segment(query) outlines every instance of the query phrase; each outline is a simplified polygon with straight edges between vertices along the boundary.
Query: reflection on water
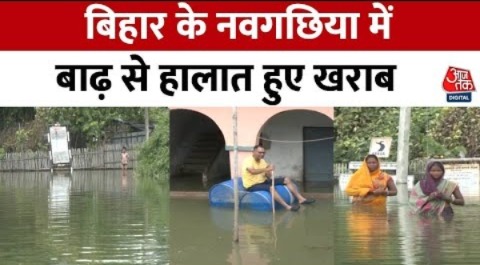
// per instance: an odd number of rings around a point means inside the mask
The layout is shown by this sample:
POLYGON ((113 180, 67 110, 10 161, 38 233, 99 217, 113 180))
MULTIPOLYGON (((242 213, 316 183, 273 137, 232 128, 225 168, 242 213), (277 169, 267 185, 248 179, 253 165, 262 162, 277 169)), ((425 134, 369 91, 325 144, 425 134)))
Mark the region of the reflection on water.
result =
POLYGON ((210 208, 207 200, 171 199, 170 244, 170 257, 173 264, 236 264, 293 264, 312 264, 312 260, 327 265, 333 264, 333 204, 331 200, 322 200, 313 205, 302 207, 299 212, 277 211, 274 217, 271 212, 260 212, 240 210, 239 217, 239 243, 233 243, 233 233, 234 215, 232 209, 210 208))
POLYGON ((480 222, 478 222, 478 214, 480 209, 479 198, 466 198, 467 206, 463 207, 454 207, 455 215, 449 222, 438 218, 426 218, 410 214, 408 205, 398 202, 396 198, 390 200, 385 210, 354 208, 343 195, 338 196, 335 200, 336 219, 335 234, 335 264, 403 264, 407 265, 420 264, 442 265, 447 264, 480 264, 480 249, 478 245, 480 241, 480 222))
POLYGON ((132 176, 132 172, 124 176, 118 171, 77 171, 72 174, 64 173, 0 173, 0 264, 91 264, 95 263, 110 264, 169 264, 168 251, 168 188, 162 188, 153 183, 137 182, 132 176))
MULTIPOLYGON (((387 212, 385 208, 377 207, 370 208, 368 207, 355 207, 346 212, 346 221, 348 228, 348 232, 351 237, 363 238, 364 240, 362 244, 353 247, 348 251, 359 260, 371 260, 378 256, 377 252, 379 251, 388 244, 389 220, 387 212)), ((385 249, 384 251, 389 251, 389 249, 385 249)))

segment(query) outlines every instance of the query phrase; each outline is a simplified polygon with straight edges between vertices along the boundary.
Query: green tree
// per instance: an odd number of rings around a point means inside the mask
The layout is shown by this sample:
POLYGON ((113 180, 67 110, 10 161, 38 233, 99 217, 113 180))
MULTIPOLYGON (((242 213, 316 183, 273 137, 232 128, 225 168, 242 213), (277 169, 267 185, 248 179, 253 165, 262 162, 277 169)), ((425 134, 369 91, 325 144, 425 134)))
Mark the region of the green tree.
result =
POLYGON ((164 184, 168 183, 170 158, 169 151, 169 125, 170 127, 169 118, 169 110, 166 108, 159 108, 157 109, 151 109, 151 116, 156 125, 154 130, 148 141, 146 141, 140 150, 138 158, 138 166, 136 170, 136 175, 140 178, 153 179, 164 184))
POLYGON ((5 127, 13 126, 17 125, 19 123, 23 124, 23 123, 31 121, 34 119, 36 113, 35 108, 31 107, 3 107, 1 108, 0 109, 0 129, 7 128, 5 127))
POLYGON ((423 158, 428 158, 439 154, 441 155, 445 153, 443 146, 438 142, 432 134, 432 130, 435 128, 437 120, 441 118, 442 108, 421 107, 423 108, 412 108, 411 116, 410 147, 409 157, 412 159, 423 158))
POLYGON ((446 155, 451 156, 458 156, 461 152, 467 157, 476 157, 480 156, 480 108, 444 108, 439 119, 437 119, 431 133, 436 140, 445 148, 446 155))
POLYGON ((399 108, 367 108, 355 107, 353 108, 335 108, 335 118, 334 125, 336 129, 335 136, 335 161, 339 162, 354 161, 362 160, 369 150, 370 144, 371 137, 393 137, 391 155, 392 153, 392 159, 396 159, 396 146, 398 131, 398 122, 399 108))
POLYGON ((18 151, 23 151, 25 150, 25 146, 27 141, 30 136, 30 132, 28 130, 22 129, 18 129, 20 130, 17 130, 15 135, 16 141, 16 146, 19 147, 20 150, 18 151))
POLYGON ((30 117, 31 111, 34 110, 36 115, 36 109, 30 108, 0 108, 3 112, 3 114, 10 113, 10 115, 21 115, 16 118, 10 117, 6 119, 11 121, 2 124, 9 124, 8 126, 0 127, 0 145, 6 152, 11 152, 32 150, 33 151, 46 149, 46 140, 45 136, 46 130, 45 122, 35 117, 30 117), (25 116, 21 116, 22 112, 25 116))
POLYGON ((4 149, 0 147, 0 161, 2 158, 3 160, 5 156, 5 152, 6 153, 4 149))
MULTIPOLYGON (((461 152, 468 157, 480 156, 480 122, 480 108, 436 108, 426 107, 424 108, 412 108, 410 134, 409 156, 410 160, 438 157, 458 157, 461 152)), ((335 108, 335 117, 336 138, 335 147, 335 162, 361 160, 368 152, 371 137, 390 136, 393 140, 390 160, 396 161, 396 152, 398 132, 399 108, 361 108, 335 108)))
POLYGON ((47 124, 51 125, 57 123, 68 126, 71 136, 73 146, 81 146, 84 141, 88 145, 93 145, 102 144, 109 138, 109 128, 115 120, 120 121, 130 121, 143 122, 144 116, 143 108, 42 108, 37 111, 39 119, 45 120, 47 124))

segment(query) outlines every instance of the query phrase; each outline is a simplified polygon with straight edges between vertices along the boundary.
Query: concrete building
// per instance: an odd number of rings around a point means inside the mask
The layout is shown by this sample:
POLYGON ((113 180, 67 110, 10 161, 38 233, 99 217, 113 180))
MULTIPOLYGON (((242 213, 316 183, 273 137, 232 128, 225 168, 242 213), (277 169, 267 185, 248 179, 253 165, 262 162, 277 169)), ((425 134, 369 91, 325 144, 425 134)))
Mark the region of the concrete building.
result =
POLYGON ((331 186, 333 179, 333 142, 334 129, 333 127, 334 109, 321 107, 303 108, 257 107, 237 107, 238 173, 234 173, 234 163, 233 108, 225 107, 210 107, 206 108, 170 108, 170 131, 171 183, 185 179, 214 184, 240 174, 241 164, 244 158, 250 155, 255 144, 262 143, 267 151, 265 159, 276 166, 275 176, 289 176, 307 186, 312 185, 331 186))

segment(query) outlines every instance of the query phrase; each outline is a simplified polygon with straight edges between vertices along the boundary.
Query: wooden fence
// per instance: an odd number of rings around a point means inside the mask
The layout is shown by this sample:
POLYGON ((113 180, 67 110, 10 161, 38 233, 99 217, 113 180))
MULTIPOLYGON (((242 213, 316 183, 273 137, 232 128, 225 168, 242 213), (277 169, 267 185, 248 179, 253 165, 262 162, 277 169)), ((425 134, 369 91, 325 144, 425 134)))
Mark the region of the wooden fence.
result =
POLYGON ((347 174, 349 173, 348 168, 348 163, 335 163, 334 166, 334 176, 337 177, 341 174, 347 174))
MULTIPOLYGON (((100 148, 93 148, 71 149, 73 161, 72 164, 74 170, 103 169, 119 169, 120 167, 122 144, 114 144, 110 145, 106 145, 100 148)), ((45 151, 41 152, 15 153, 7 153, 4 158, 0 162, 0 171, 35 171, 50 170, 50 160, 48 152, 45 151)), ((409 174, 416 175, 420 175, 424 174, 425 160, 415 160, 410 162, 409 167, 409 174)), ((136 168, 137 164, 137 160, 140 143, 127 147, 130 159, 129 162, 129 168, 136 168)), ((334 163, 334 176, 337 177, 341 174, 348 174, 348 163, 334 163)))
MULTIPOLYGON (((107 145, 100 148, 93 148, 71 149, 72 157, 72 166, 74 170, 93 169, 120 169, 121 153, 122 145, 107 145)), ((50 170, 50 163, 51 165, 49 154, 47 151, 41 151, 39 152, 17 153, 7 153, 4 158, 5 159, 0 160, 0 171, 35 171, 50 170)), ((137 160, 140 144, 127 147, 127 151, 129 155, 129 168, 135 168, 137 165, 137 160)))

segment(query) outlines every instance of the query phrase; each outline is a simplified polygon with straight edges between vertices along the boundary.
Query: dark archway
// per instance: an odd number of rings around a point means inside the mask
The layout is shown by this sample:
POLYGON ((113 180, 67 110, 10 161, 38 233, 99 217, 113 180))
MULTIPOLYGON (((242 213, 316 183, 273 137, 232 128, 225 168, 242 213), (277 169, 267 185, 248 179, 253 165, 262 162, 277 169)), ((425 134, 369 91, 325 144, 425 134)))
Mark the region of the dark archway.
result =
POLYGON ((214 183, 224 180, 230 179, 230 170, 229 153, 225 149, 225 139, 218 125, 209 117, 201 113, 189 110, 181 109, 175 109, 170 111, 170 181, 172 190, 206 190, 214 183))

